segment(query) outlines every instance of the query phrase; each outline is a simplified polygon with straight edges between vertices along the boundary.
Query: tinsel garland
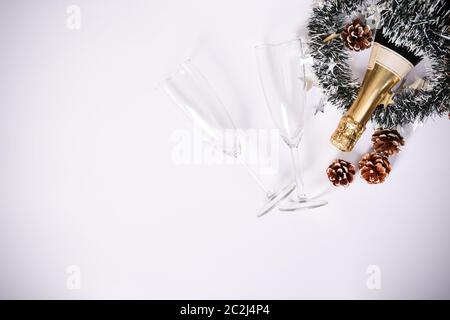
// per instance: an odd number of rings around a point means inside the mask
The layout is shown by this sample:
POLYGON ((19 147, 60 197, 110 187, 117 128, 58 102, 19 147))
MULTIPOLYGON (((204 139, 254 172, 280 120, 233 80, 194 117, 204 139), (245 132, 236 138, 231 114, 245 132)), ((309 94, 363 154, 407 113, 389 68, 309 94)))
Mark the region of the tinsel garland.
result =
MULTIPOLYGON (((398 44, 404 45, 417 54, 427 58, 428 66, 424 79, 428 85, 421 90, 403 89, 396 92, 393 99, 394 103, 386 108, 378 107, 371 118, 378 125, 385 128, 421 122, 429 118, 447 115, 450 110, 450 68, 449 64, 450 56, 450 39, 449 30, 450 12, 447 0, 380 0, 375 5, 383 10, 379 20, 385 35, 398 44)), ((373 1, 361 0, 323 0, 321 5, 314 8, 308 23, 311 54, 314 59, 313 69, 330 103, 345 111, 351 105, 357 94, 360 85, 353 75, 348 63, 349 54, 342 41, 336 40, 325 43, 323 40, 326 36, 343 29, 344 25, 355 18, 364 6, 373 5, 373 1)))

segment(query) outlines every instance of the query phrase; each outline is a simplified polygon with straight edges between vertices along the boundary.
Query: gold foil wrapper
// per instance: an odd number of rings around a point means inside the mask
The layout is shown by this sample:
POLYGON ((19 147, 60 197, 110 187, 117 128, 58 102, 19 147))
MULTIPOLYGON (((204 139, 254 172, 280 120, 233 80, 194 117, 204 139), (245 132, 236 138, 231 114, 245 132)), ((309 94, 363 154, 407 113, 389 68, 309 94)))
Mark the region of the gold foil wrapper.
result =
POLYGON ((342 117, 337 128, 331 137, 331 143, 337 148, 342 151, 347 152, 351 151, 356 143, 359 139, 365 130, 365 126, 360 123, 356 121, 350 116, 346 115, 347 116, 342 117))

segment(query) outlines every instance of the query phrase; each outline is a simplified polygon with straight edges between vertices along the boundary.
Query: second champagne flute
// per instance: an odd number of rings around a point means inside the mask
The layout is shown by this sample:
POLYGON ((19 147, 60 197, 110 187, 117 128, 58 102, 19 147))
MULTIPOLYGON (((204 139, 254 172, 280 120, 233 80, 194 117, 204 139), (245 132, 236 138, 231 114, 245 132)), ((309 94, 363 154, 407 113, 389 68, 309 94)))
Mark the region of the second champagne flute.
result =
POLYGON ((284 141, 290 149, 296 180, 297 189, 296 196, 279 205, 279 209, 283 211, 293 211, 303 209, 317 208, 327 204, 327 200, 313 199, 307 197, 304 191, 304 185, 299 164, 299 158, 298 147, 302 137, 304 129, 307 113, 307 106, 306 53, 306 43, 300 39, 296 39, 291 41, 275 44, 264 44, 255 47, 257 61, 259 74, 265 98, 270 114, 284 141))

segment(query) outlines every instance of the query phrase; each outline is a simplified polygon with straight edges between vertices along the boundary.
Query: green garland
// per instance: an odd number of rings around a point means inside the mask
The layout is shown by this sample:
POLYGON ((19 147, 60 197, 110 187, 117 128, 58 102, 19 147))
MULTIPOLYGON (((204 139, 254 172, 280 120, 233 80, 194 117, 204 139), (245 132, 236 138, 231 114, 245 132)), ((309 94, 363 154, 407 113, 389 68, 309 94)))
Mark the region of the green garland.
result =
POLYGON ((425 79, 427 87, 420 90, 406 89, 398 90, 394 96, 394 103, 386 108, 377 107, 371 119, 380 126, 385 128, 410 124, 417 122, 422 122, 429 118, 447 115, 450 111, 450 62, 449 32, 450 10, 446 0, 382 0, 374 4, 371 0, 323 0, 321 5, 314 8, 308 24, 311 54, 314 59, 313 69, 330 103, 345 111, 352 103, 356 96, 360 85, 353 76, 348 63, 348 50, 339 39, 325 43, 323 40, 326 36, 339 31, 369 5, 375 5, 383 10, 380 17, 380 23, 383 27, 385 35, 398 44, 404 45, 417 54, 421 55, 429 61, 425 79))

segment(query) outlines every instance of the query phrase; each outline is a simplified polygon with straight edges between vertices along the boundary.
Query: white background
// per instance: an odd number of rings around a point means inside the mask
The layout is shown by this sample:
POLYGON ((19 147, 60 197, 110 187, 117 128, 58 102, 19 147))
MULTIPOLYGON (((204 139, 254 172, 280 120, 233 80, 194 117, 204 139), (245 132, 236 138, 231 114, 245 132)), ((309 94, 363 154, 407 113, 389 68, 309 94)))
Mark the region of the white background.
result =
MULTIPOLYGON (((191 126, 166 97, 154 89, 156 82, 189 56, 209 79, 240 128, 273 128, 258 81, 253 46, 264 41, 282 41, 302 35, 311 6, 310 1, 292 0, 214 0, 2 1, 0 5, 0 75, 0 298, 58 298, 243 299, 354 298, 358 299, 399 298, 450 298, 448 192, 450 185, 448 159, 449 120, 445 118, 428 122, 409 136, 403 152, 393 160, 393 171, 385 184, 371 187, 359 178, 347 189, 331 188, 324 171, 335 156, 356 162, 370 147, 371 125, 353 153, 341 155, 327 142, 341 115, 330 105, 309 124, 301 149, 307 187, 312 192, 323 192, 330 205, 313 211, 290 214, 273 213, 262 219, 254 218, 263 201, 263 194, 239 165, 175 165, 172 160, 173 132, 181 128, 192 130, 191 126), (81 30, 71 30, 66 27, 67 7, 72 4, 81 7, 81 30), (381 270, 381 290, 369 290, 366 285, 368 265, 378 265, 381 270), (69 265, 79 266, 81 273, 81 290, 69 290, 66 285, 69 265)), ((265 179, 274 189, 289 180, 292 173, 285 146, 280 143, 281 161, 279 175, 265 179)), ((368 61, 366 53, 353 56, 352 64, 360 74, 368 61)))

